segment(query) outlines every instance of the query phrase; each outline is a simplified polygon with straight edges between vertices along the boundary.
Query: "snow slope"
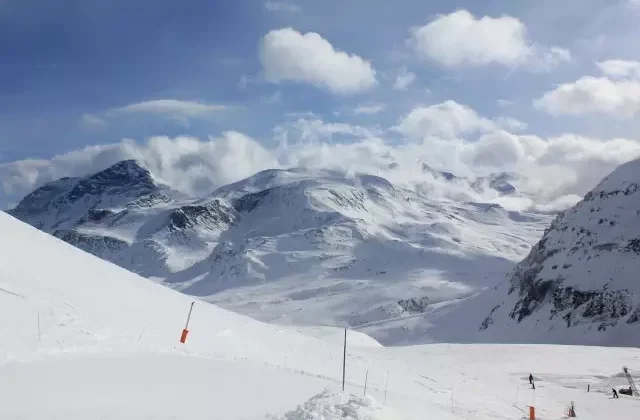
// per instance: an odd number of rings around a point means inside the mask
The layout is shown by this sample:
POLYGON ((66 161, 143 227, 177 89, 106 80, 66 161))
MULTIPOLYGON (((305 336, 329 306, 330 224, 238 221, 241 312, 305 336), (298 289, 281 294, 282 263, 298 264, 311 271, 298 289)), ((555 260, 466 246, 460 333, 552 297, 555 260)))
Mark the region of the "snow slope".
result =
POLYGON ((0 418, 9 420, 64 419, 245 419, 404 419, 435 418, 444 420, 472 418, 485 420, 522 418, 533 403, 540 419, 563 419, 567 404, 574 400, 579 419, 594 420, 609 417, 619 420, 636 419, 640 410, 640 399, 623 396, 618 400, 609 399, 610 387, 624 385, 619 375, 621 365, 627 365, 634 374, 640 371, 640 351, 636 349, 546 346, 468 345, 439 344, 386 349, 352 331, 348 335, 346 394, 340 392, 342 346, 337 333, 328 328, 292 328, 265 324, 199 301, 195 304, 187 344, 177 343, 191 299, 99 259, 0 212, 0 334, 3 338, 0 347, 0 418), (536 377, 537 389, 534 394, 526 382, 529 371, 536 377), (367 397, 363 396, 363 381, 368 371, 367 397))
MULTIPOLYGON (((86 178, 62 180, 42 187, 26 198, 9 213, 84 250, 172 288, 257 319, 291 325, 366 326, 368 334, 387 344, 430 338, 404 334, 401 327, 392 334, 382 330, 382 323, 413 318, 431 306, 467 297, 494 283, 523 258, 551 220, 550 216, 510 212, 497 205, 480 202, 456 202, 437 199, 426 189, 424 193, 400 188, 379 177, 360 174, 352 175, 331 171, 296 169, 263 171, 247 179, 218 189, 206 198, 185 198, 158 183, 150 173, 134 161, 126 161, 86 178)), ((509 173, 472 181, 474 189, 514 194, 509 173)), ((471 181, 425 168, 450 183, 471 181)))

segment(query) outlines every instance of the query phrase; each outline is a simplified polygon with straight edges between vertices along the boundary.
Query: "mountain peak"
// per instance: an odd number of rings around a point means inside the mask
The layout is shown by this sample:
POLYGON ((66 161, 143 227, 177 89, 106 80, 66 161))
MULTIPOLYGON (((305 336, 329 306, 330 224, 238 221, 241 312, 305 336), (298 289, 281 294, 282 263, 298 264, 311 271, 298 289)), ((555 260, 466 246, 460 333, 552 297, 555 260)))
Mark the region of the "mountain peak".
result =
POLYGON ((120 182, 123 184, 136 184, 143 183, 153 185, 154 181, 151 173, 136 160, 124 160, 113 165, 89 177, 89 179, 101 181, 108 181, 120 182))
POLYGON ((151 192, 156 186, 154 179, 149 171, 134 160, 126 160, 117 163, 101 171, 79 181, 69 193, 68 199, 72 202, 88 195, 99 195, 110 192, 117 193, 126 190, 133 192, 137 191, 136 195, 140 195, 151 192))

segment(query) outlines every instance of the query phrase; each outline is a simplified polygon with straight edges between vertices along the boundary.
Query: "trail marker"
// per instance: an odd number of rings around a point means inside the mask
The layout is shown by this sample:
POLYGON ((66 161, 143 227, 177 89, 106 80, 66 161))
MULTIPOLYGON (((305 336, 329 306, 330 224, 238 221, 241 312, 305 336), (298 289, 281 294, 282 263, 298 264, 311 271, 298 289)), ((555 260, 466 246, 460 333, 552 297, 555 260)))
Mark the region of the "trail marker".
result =
POLYGON ((182 332, 180 340, 180 342, 184 344, 186 342, 187 336, 189 332, 188 327, 192 312, 193 308, 195 302, 192 302, 190 308, 187 319, 185 327, 182 332))

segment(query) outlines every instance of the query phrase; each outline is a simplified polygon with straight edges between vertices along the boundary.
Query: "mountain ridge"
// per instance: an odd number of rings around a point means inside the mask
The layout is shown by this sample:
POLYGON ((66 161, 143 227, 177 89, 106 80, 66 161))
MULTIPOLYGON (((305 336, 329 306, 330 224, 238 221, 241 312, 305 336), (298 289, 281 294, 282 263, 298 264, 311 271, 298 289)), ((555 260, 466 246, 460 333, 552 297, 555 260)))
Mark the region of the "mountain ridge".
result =
POLYGON ((412 302, 432 303, 467 296, 486 287, 492 277, 502 275, 520 259, 539 236, 550 217, 545 215, 510 212, 495 204, 453 202, 397 186, 380 176, 298 168, 266 170, 244 180, 218 188, 206 197, 184 197, 158 182, 140 164, 129 161, 81 179, 71 179, 43 186, 9 213, 84 250, 165 285, 259 319, 293 324, 360 325, 391 318, 412 316, 417 307, 412 302), (48 207, 28 202, 50 190, 54 199, 48 207), (81 182, 83 195, 68 195, 81 182))
POLYGON ((480 329, 489 331, 494 328, 516 328, 521 325, 530 328, 532 324, 549 331, 555 330, 573 336, 594 331, 602 333, 618 329, 617 335, 630 333, 640 325, 640 283, 637 279, 636 271, 640 264, 640 159, 622 165, 606 177, 575 206, 558 215, 526 258, 516 266, 497 293, 504 295, 480 325, 480 329))

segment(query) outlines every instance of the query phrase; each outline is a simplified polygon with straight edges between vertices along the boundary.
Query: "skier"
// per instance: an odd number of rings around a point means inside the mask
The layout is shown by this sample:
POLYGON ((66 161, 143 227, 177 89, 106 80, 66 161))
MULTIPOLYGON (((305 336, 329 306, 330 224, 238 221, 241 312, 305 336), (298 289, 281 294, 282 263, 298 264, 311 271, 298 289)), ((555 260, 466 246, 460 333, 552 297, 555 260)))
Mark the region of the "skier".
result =
POLYGON ((612 389, 613 393, 613 398, 619 398, 617 391, 614 389, 612 389))
POLYGON ((533 384, 533 377, 531 373, 529 376, 529 381, 532 386, 533 384))

